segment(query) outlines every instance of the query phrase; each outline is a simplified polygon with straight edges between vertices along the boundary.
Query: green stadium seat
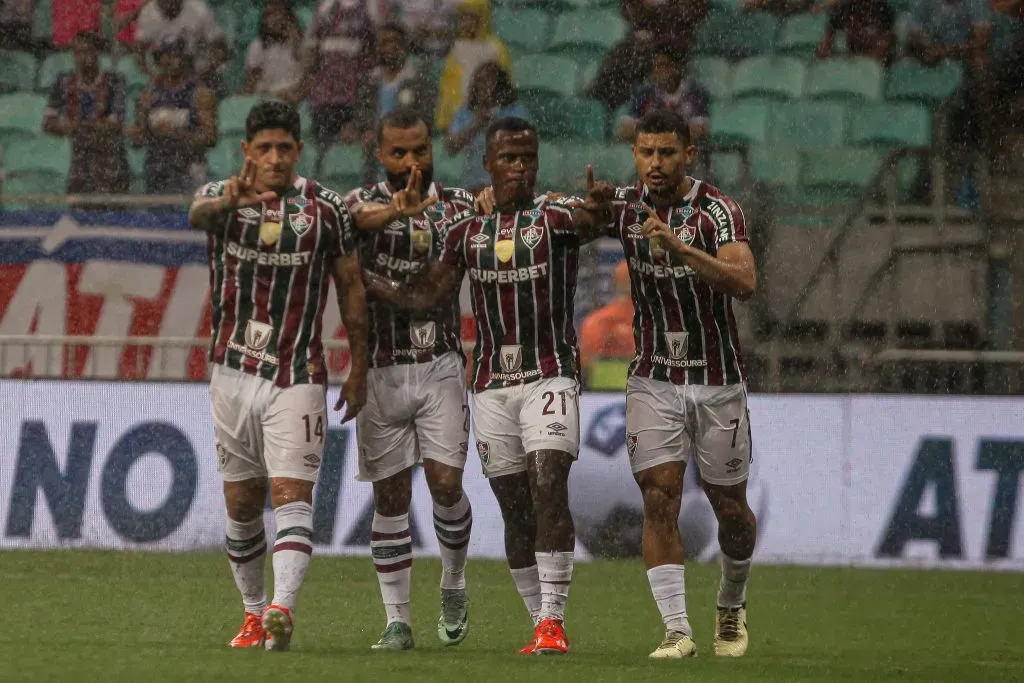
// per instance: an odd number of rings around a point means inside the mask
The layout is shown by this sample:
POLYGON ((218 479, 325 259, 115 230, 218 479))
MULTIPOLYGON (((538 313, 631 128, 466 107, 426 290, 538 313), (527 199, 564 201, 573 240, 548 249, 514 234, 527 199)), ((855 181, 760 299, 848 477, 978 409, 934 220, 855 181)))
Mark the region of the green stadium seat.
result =
POLYGON ((297 7, 295 12, 298 20, 303 31, 304 32, 309 29, 313 21, 315 14, 315 7, 311 6, 307 6, 305 7, 297 7))
POLYGON ((140 69, 136 60, 130 56, 124 56, 118 62, 115 69, 120 73, 125 80, 127 90, 130 96, 135 97, 143 91, 148 85, 148 78, 140 69))
POLYGON ((363 148, 359 145, 348 146, 339 144, 335 144, 328 149, 324 158, 322 172, 326 179, 329 186, 343 193, 352 188, 361 185, 364 172, 364 155, 363 148))
POLYGON ((581 160, 580 173, 585 173, 585 167, 588 162, 594 164, 595 178, 623 185, 630 185, 636 182, 636 168, 632 150, 632 145, 627 143, 622 143, 611 145, 598 145, 589 158, 581 160))
MULTIPOLYGON (((236 40, 239 33, 239 13, 233 7, 234 2, 227 2, 227 3, 215 5, 211 9, 218 26, 221 28, 225 35, 225 39, 229 46, 234 46, 236 52, 240 50, 243 54, 248 45, 239 45, 236 40)), ((254 12, 258 15, 258 11, 254 12)))
POLYGON ((433 142, 433 160, 435 177, 455 186, 460 185, 464 172, 466 157, 465 150, 455 155, 449 155, 446 150, 443 136, 437 136, 433 142))
POLYGON ((883 155, 880 151, 868 148, 844 148, 833 150, 817 150, 805 153, 801 181, 802 190, 810 200, 826 197, 838 201, 858 201, 875 179, 882 165, 883 155))
POLYGON ((537 192, 551 191, 566 192, 571 181, 572 170, 570 156, 572 151, 580 152, 578 147, 564 147, 560 143, 552 141, 542 141, 539 150, 539 164, 537 180, 537 192))
POLYGON ((39 69, 38 87, 39 91, 48 92, 53 85, 62 74, 74 70, 74 60, 71 52, 55 52, 46 57, 42 62, 39 69))
POLYGON ((697 55, 705 55, 735 58, 771 53, 778 24, 778 20, 772 15, 762 12, 755 12, 735 14, 731 12, 714 12, 697 29, 693 51, 697 55))
MULTIPOLYGON (((129 145, 127 151, 129 165, 133 178, 139 179, 143 179, 145 175, 145 165, 146 149, 142 147, 134 147, 129 145)), ((208 160, 212 153, 208 152, 208 160)))
POLYGON ((551 33, 552 18, 546 11, 535 9, 497 9, 494 14, 494 24, 495 32, 509 45, 510 49, 517 47, 526 53, 535 52, 542 52, 548 45, 551 33))
POLYGON ((583 63, 600 59, 628 33, 628 26, 618 11, 580 11, 561 14, 556 19, 548 51, 572 56, 578 62, 583 63))
POLYGON ((711 175, 715 184, 731 192, 741 187, 743 179, 743 158, 739 152, 714 152, 711 156, 711 175))
POLYGON ((3 51, 0 55, 0 92, 13 91, 30 91, 34 89, 37 66, 36 58, 27 52, 3 51))
POLYGON ((733 99, 754 96, 764 96, 784 99, 800 97, 804 89, 805 69, 803 62, 793 57, 774 58, 765 56, 745 59, 734 66, 731 77, 731 91, 733 99))
POLYGON ((254 95, 231 95, 220 102, 218 110, 218 131, 220 136, 240 136, 244 134, 245 120, 250 109, 265 98, 254 95))
POLYGON ((751 181, 760 184, 783 190, 794 190, 799 184, 803 162, 799 152, 794 148, 777 145, 753 145, 748 150, 749 173, 751 181))
POLYGON ((51 0, 35 0, 34 5, 32 35, 34 39, 43 43, 47 44, 51 43, 52 37, 52 7, 51 0))
POLYGON ((626 389, 628 378, 629 360, 601 359, 595 361, 586 372, 587 388, 594 391, 622 391, 626 389))
POLYGON ((689 72, 696 82, 708 90, 714 100, 731 98, 731 74, 732 68, 728 60, 712 57, 696 58, 689 64, 689 72))
POLYGON ((560 56, 543 54, 530 56, 522 59, 514 66, 519 93, 535 93, 543 95, 554 95, 564 97, 573 97, 582 85, 582 69, 574 60, 560 56))
MULTIPOLYGON (((568 8, 577 9, 598 9, 617 8, 620 4, 620 0, 561 0, 559 4, 568 8)), ((553 0, 557 3, 559 0, 553 0)))
POLYGON ((558 137, 575 139, 581 142, 603 141, 606 137, 608 121, 608 112, 603 104, 594 100, 584 99, 567 99, 559 102, 556 108, 546 108, 542 114, 534 114, 537 121, 538 128, 542 137, 558 137))
POLYGON ((799 149, 836 147, 844 144, 847 114, 846 106, 836 102, 820 102, 803 100, 777 104, 773 109, 769 135, 769 140, 774 144, 791 146, 799 149))
POLYGON ((238 139, 233 137, 221 137, 215 147, 207 150, 206 154, 208 173, 212 178, 222 179, 238 174, 244 161, 240 143, 238 139))
POLYGON ((949 99, 958 89, 963 77, 963 68, 959 62, 946 61, 934 67, 927 67, 909 60, 896 63, 889 69, 888 80, 886 88, 886 98, 892 100, 912 100, 935 104, 949 99))
POLYGON ((69 139, 46 135, 40 135, 31 139, 16 140, 5 146, 3 156, 3 166, 5 177, 11 177, 22 175, 48 175, 66 177, 70 164, 71 153, 69 139))
POLYGON ((808 97, 868 101, 876 101, 882 98, 884 79, 884 69, 880 63, 872 59, 863 57, 848 57, 844 58, 832 58, 815 62, 808 71, 804 95, 808 97))
POLYGON ((896 12, 904 13, 913 11, 920 0, 889 0, 889 3, 896 12))
POLYGON ((751 144, 766 141, 769 118, 769 111, 766 104, 753 100, 719 103, 712 103, 710 115, 710 141, 714 144, 751 144))
POLYGON ((46 97, 39 94, 27 92, 19 92, 0 96, 0 140, 8 143, 18 139, 34 138, 42 133, 42 126, 46 104, 46 97))
POLYGON ((806 59, 814 56, 817 46, 821 40, 828 22, 828 17, 824 15, 798 14, 785 19, 782 24, 775 42, 775 50, 777 54, 792 56, 806 59))
POLYGON ((851 131, 849 140, 851 144, 909 147, 929 147, 932 142, 932 115, 930 109, 921 105, 909 103, 890 103, 868 103, 856 109, 851 118, 851 131))

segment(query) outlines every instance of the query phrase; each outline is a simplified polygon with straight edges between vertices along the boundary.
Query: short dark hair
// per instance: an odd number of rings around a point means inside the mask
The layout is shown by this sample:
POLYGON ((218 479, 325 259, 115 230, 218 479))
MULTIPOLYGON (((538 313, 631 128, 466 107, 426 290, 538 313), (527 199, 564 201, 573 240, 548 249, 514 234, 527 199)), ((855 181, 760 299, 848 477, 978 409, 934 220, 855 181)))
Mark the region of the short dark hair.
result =
POLYGON ((492 121, 488 127, 486 134, 486 147, 489 152, 493 139, 497 133, 502 132, 513 133, 530 132, 537 136, 537 129, 533 124, 525 119, 517 117, 504 117, 492 121))
POLYGON ((404 41, 408 41, 408 32, 402 24, 394 21, 389 21, 381 25, 378 30, 378 34, 386 32, 390 32, 398 34, 404 41))
POLYGON ((72 41, 73 43, 80 42, 85 44, 97 51, 102 51, 104 47, 104 39, 100 34, 94 31, 80 31, 74 36, 72 41))
POLYGON ((636 126, 636 134, 647 133, 652 134, 675 133, 684 146, 688 146, 691 142, 689 126, 686 120, 677 112, 667 109, 658 109, 648 113, 640 119, 636 126))
POLYGON ((246 140, 251 141, 261 130, 276 129, 282 129, 291 135, 297 142, 301 141, 301 123, 299 114, 296 108, 285 102, 277 100, 272 100, 259 103, 252 107, 246 118, 245 127, 246 140))
POLYGON ((431 126, 420 112, 408 107, 400 107, 393 110, 381 118, 378 124, 377 131, 377 140, 378 144, 382 143, 384 128, 392 128, 406 130, 416 127, 421 124, 426 126, 428 133, 428 137, 432 136, 431 126))
POLYGON ((677 64, 681 66, 686 63, 687 55, 687 51, 678 41, 670 39, 662 39, 657 41, 653 47, 652 54, 667 56, 677 64))

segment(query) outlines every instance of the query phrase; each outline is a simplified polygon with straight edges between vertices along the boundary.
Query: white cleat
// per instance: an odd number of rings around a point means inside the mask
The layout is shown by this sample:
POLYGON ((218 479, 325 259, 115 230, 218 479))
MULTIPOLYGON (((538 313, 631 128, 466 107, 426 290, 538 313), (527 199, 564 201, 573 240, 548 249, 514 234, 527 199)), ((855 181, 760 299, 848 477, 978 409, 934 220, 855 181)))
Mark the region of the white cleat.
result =
POLYGON ((729 657, 739 657, 745 655, 748 645, 748 637, 746 607, 745 603, 739 607, 731 608, 718 607, 716 612, 715 633, 713 644, 713 651, 716 656, 729 657))
POLYGON ((662 642, 655 651, 650 653, 649 658, 656 659, 681 659, 697 656, 697 649, 695 643, 690 635, 678 632, 668 632, 662 642))
POLYGON ((290 649, 290 642, 293 630, 293 621, 289 608, 272 604, 264 612, 262 618, 263 628, 266 634, 265 649, 269 651, 286 651, 290 649))

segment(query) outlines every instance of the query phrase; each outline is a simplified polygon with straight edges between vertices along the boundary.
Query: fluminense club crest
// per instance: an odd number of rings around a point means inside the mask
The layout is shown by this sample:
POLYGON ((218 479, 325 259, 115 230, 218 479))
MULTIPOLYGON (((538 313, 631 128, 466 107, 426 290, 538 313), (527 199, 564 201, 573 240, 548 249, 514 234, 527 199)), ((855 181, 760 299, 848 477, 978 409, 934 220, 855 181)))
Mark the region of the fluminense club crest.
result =
POLYGON ((521 238, 526 246, 531 249, 537 246, 541 240, 543 235, 543 228, 537 224, 522 228, 521 227, 520 234, 521 238))

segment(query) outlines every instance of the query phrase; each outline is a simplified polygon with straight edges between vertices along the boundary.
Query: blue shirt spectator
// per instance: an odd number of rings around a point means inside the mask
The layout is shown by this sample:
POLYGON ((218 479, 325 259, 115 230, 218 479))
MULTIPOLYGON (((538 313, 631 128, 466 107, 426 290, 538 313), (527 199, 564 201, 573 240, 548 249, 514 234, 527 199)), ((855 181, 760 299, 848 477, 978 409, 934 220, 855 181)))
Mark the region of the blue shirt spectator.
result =
POLYGON ((527 109, 516 101, 516 93, 508 73, 497 63, 489 62, 480 66, 474 75, 466 105, 457 111, 449 127, 445 145, 450 154, 464 153, 464 166, 460 183, 463 188, 473 192, 479 191, 490 184, 490 178, 483 165, 486 143, 486 130, 491 121, 505 117, 516 117, 530 120, 531 116, 527 109))
POLYGON ((649 81, 634 92, 626 114, 619 122, 617 136, 620 141, 632 141, 637 121, 649 112, 659 109, 670 109, 681 115, 689 124, 692 139, 695 144, 705 133, 709 118, 710 92, 684 75, 684 58, 672 44, 664 43, 655 50, 649 81))

